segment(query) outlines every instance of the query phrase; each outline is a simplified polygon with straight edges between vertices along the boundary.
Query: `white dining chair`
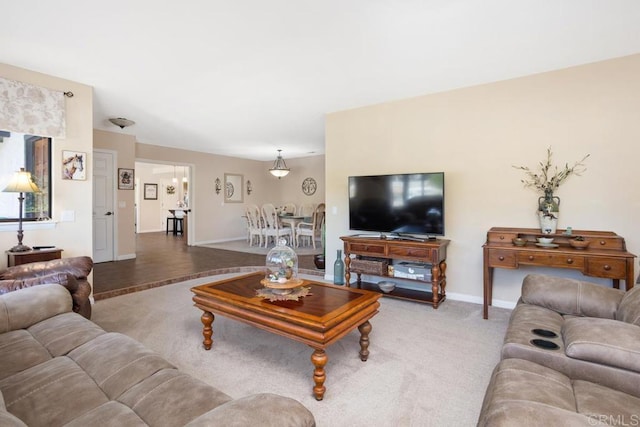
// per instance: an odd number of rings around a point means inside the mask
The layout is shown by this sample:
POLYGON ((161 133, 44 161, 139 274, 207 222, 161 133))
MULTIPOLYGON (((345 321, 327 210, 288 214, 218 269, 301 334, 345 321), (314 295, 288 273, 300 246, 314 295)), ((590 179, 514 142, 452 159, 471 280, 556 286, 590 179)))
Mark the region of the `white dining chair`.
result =
POLYGON ((300 247, 300 237, 309 238, 314 249, 316 248, 316 238, 321 238, 321 233, 322 225, 325 219, 325 204, 321 203, 316 208, 312 216, 312 222, 302 222, 297 225, 296 232, 296 247, 300 247))
POLYGON ((258 245, 262 247, 264 236, 264 226, 260 209, 257 205, 250 205, 246 207, 245 213, 247 218, 249 241, 249 246, 253 246, 253 244, 256 238, 258 239, 258 245))
POLYGON ((269 238, 273 237, 274 244, 277 243, 280 237, 288 236, 288 240, 290 244, 295 243, 292 241, 293 231, 290 227, 282 227, 280 220, 274 205, 270 203, 262 205, 262 213, 265 226, 263 230, 265 239, 265 247, 268 247, 269 238))

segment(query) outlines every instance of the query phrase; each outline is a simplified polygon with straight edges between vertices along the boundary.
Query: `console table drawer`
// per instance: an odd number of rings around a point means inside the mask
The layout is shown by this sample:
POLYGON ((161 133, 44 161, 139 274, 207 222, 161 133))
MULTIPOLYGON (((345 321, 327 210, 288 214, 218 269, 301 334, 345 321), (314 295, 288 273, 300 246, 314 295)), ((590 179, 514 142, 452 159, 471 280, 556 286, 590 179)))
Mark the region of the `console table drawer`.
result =
POLYGON ((518 259, 519 263, 529 265, 536 265, 552 267, 583 269, 585 264, 585 260, 584 256, 578 256, 562 254, 552 254, 530 251, 532 252, 518 252, 518 259))
POLYGON ((410 247, 405 247, 389 246, 389 255, 408 259, 425 259, 423 258, 431 259, 431 252, 428 248, 410 247))
POLYGON ((498 232, 488 233, 487 240, 490 243, 511 243, 513 239, 519 236, 517 232, 508 232, 498 232))
POLYGON ((516 253, 512 251, 490 250, 489 255, 489 265, 493 267, 504 268, 516 268, 517 265, 516 260, 516 253))
POLYGON ((616 279, 625 277, 626 265, 626 261, 622 259, 608 258, 603 258, 601 259, 589 259, 587 264, 586 273, 591 276, 616 279))
POLYGON ((349 246, 349 253, 365 254, 369 254, 384 255, 385 253, 385 246, 383 245, 359 243, 350 243, 349 246))

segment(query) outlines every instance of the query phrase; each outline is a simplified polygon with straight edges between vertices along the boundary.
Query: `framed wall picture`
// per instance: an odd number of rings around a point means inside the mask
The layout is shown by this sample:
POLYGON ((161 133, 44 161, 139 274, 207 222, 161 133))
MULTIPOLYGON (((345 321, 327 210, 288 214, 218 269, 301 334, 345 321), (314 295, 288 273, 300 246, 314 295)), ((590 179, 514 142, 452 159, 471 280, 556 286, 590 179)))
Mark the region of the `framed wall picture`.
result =
POLYGON ((134 190, 134 169, 118 168, 118 189, 125 190, 134 190))
POLYGON ((86 180, 86 165, 87 153, 82 152, 62 150, 62 179, 67 180, 86 180))
POLYGON ((156 184, 145 183, 144 186, 144 199, 147 200, 157 200, 158 198, 157 191, 158 185, 156 184))
POLYGON ((224 201, 228 203, 243 203, 243 175, 239 174, 224 173, 224 201))

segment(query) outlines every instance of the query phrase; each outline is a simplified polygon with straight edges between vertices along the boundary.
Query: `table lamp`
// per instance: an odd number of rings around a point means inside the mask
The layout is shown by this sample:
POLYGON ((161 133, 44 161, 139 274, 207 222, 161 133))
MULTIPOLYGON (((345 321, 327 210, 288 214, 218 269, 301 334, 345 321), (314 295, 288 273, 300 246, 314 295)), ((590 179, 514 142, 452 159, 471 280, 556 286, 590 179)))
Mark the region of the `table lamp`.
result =
POLYGON ((23 252, 31 250, 31 248, 22 244, 23 236, 22 222, 23 218, 23 203, 25 198, 23 193, 39 192, 40 191, 36 184, 31 179, 31 173, 20 167, 20 171, 16 172, 3 192, 8 192, 19 193, 19 226, 17 235, 18 239, 18 244, 10 249, 10 252, 23 252))

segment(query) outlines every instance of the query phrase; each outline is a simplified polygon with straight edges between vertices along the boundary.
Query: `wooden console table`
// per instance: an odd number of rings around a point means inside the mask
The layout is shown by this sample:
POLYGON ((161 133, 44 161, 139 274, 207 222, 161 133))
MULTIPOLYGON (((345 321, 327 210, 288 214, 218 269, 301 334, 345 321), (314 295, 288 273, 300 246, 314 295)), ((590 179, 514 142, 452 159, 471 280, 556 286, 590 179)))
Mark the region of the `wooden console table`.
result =
POLYGON ((57 248, 49 248, 45 249, 41 249, 22 252, 14 252, 6 251, 7 255, 7 263, 8 267, 20 265, 28 263, 60 259, 62 256, 63 249, 57 248))
MULTIPOLYGON (((430 281, 399 278, 401 280, 407 280, 422 284, 430 284, 430 290, 420 291, 396 287, 392 292, 383 295, 387 296, 415 301, 430 303, 435 310, 446 297, 446 249, 450 240, 437 239, 422 241, 416 241, 393 239, 384 239, 373 237, 343 236, 345 263, 345 283, 350 287, 351 268, 351 255, 395 260, 412 261, 431 265, 431 277, 430 281)), ((361 273, 357 273, 356 287, 381 292, 376 284, 361 281, 361 273)), ((389 277, 385 272, 381 274, 372 274, 384 277, 389 277)))
POLYGON ((571 235, 564 234, 566 230, 557 230, 557 234, 545 235, 538 229, 493 227, 488 231, 486 242, 483 246, 484 286, 484 303, 483 318, 488 319, 488 308, 492 303, 493 274, 494 268, 517 269, 522 265, 580 270, 586 276, 613 279, 613 288, 619 288, 619 280, 624 279, 627 291, 633 287, 634 279, 634 255, 627 252, 624 238, 612 232, 604 231, 595 231, 573 230, 571 235), (569 245, 569 240, 581 235, 590 242, 587 249, 575 249, 569 245), (536 237, 553 237, 558 247, 550 248, 536 246, 536 237), (527 240, 525 246, 515 246, 511 240, 517 237, 527 240))

